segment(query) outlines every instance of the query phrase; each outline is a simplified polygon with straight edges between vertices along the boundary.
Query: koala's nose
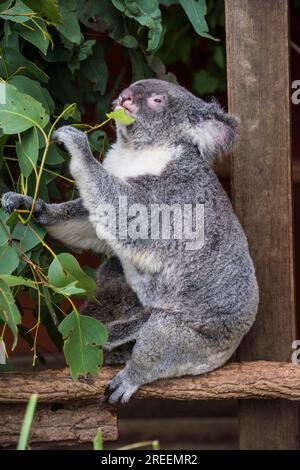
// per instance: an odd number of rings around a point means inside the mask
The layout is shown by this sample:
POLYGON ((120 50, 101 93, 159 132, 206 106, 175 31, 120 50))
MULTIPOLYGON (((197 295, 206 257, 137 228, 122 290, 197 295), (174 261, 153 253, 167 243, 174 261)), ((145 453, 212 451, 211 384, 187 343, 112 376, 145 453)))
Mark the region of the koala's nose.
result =
POLYGON ((131 104, 133 101, 133 93, 131 89, 130 88, 126 88, 128 89, 123 90, 120 97, 121 99, 121 104, 126 106, 127 104, 131 104))

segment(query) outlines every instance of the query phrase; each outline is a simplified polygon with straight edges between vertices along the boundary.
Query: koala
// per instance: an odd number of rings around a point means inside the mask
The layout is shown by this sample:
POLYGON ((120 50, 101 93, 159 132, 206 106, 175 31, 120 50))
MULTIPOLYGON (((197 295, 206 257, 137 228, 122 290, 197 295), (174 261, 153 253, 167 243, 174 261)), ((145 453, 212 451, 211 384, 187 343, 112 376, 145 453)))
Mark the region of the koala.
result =
MULTIPOLYGON (((92 301, 85 305, 82 312, 95 317, 106 325, 108 332, 108 342, 105 347, 106 363, 125 364, 124 368, 111 380, 107 390, 109 402, 126 402, 141 385, 163 378, 202 374, 222 366, 231 356, 255 320, 258 304, 258 290, 255 271, 249 252, 246 238, 228 197, 211 167, 214 159, 229 152, 237 136, 237 124, 235 119, 224 112, 216 101, 206 102, 200 99, 181 86, 156 79, 137 81, 123 91, 114 103, 114 108, 123 108, 126 114, 136 119, 131 124, 116 124, 117 138, 108 151, 102 164, 94 158, 85 133, 70 126, 61 127, 53 134, 53 140, 62 143, 71 155, 70 172, 76 181, 81 198, 59 204, 47 204, 38 198, 34 210, 34 218, 47 229, 50 235, 71 247, 87 249, 106 254, 108 259, 98 270, 98 302, 92 301), (174 235, 175 229, 182 221, 184 207, 202 207, 202 230, 194 230, 196 243, 188 246, 189 237, 174 235), (161 206, 174 209, 170 217, 170 236, 152 235, 149 222, 150 210, 161 206), (128 205, 127 222, 134 225, 130 233, 120 229, 121 206, 120 201, 128 205)), ((2 205, 9 212, 21 207, 31 207, 32 197, 10 192, 3 195, 2 205)), ((191 218, 194 228, 198 220, 194 213, 191 218)))

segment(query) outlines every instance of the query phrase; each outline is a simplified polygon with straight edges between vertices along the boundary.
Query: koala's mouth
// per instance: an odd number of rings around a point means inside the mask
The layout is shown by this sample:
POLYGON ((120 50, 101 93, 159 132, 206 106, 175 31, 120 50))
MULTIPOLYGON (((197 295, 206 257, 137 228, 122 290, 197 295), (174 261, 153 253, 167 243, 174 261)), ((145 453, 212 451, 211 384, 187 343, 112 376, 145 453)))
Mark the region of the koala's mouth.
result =
POLYGON ((122 104, 116 104, 118 105, 114 108, 117 109, 124 109, 125 113, 126 114, 131 117, 137 118, 136 117, 137 109, 136 105, 132 105, 129 107, 128 105, 126 106, 122 104))

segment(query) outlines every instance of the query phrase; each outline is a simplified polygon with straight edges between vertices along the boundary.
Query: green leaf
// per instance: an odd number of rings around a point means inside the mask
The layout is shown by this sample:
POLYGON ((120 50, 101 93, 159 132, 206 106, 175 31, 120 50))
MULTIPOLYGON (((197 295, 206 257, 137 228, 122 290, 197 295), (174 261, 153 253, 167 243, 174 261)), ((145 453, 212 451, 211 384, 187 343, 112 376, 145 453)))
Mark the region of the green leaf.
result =
POLYGON ((0 13, 1 13, 10 8, 10 7, 13 2, 13 0, 1 0, 0 3, 0 13))
POLYGON ((24 0, 24 3, 34 10, 34 11, 39 13, 39 16, 48 18, 52 23, 53 24, 62 23, 63 19, 61 15, 60 8, 59 10, 58 0, 24 0))
POLYGON ((10 238, 10 228, 7 222, 8 217, 9 217, 7 213, 5 212, 3 208, 0 208, 0 246, 6 244, 10 238))
MULTIPOLYGON (((0 138, 0 169, 2 168, 4 161, 4 145, 5 145, 8 138, 8 136, 6 135, 2 135, 0 138)), ((1 193, 1 187, 0 189, 0 195, 1 193)))
POLYGON ((132 117, 127 115, 126 114, 124 110, 125 109, 117 109, 112 112, 106 114, 107 118, 111 118, 122 124, 127 125, 132 124, 135 120, 136 119, 132 117))
MULTIPOLYGON (((14 210, 8 217, 5 222, 7 226, 11 227, 9 228, 14 228, 19 222, 19 220, 18 213, 14 210)), ((0 243, 1 245, 1 241, 0 243)))
POLYGON ((138 42, 134 36, 127 34, 124 35, 117 41, 125 47, 130 48, 134 48, 135 50, 138 46, 138 42))
POLYGON ((14 246, 10 245, 9 242, 8 243, 0 246, 0 274, 11 274, 17 267, 19 263, 19 256, 14 246))
POLYGON ((16 143, 16 152, 18 157, 19 165, 22 173, 26 178, 30 175, 36 165, 38 159, 39 147, 39 143, 37 131, 35 127, 34 127, 24 132, 22 136, 21 141, 16 143))
POLYGON ((64 19, 63 23, 57 26, 58 31, 67 39, 71 42, 79 46, 81 44, 82 36, 78 20, 77 5, 77 0, 64 0, 60 2, 61 13, 64 19))
POLYGON ((21 429, 20 435, 17 447, 17 450, 26 450, 29 438, 30 432, 35 411, 38 398, 38 394, 32 394, 27 405, 25 414, 21 429))
POLYGON ((0 126, 5 134, 13 134, 22 132, 34 126, 45 127, 49 120, 49 116, 41 104, 30 96, 19 92, 14 86, 5 83, 6 95, 5 104, 0 104, 0 126))
POLYGON ((76 287, 84 290, 87 295, 92 295, 95 291, 97 287, 95 281, 86 274, 81 268, 78 262, 75 257, 68 253, 61 253, 55 257, 49 267, 48 276, 50 283, 59 288, 64 288, 69 285, 74 283, 76 280, 76 287))
POLYGON ((106 151, 109 145, 108 139, 106 133, 100 129, 93 132, 88 135, 89 143, 91 147, 92 151, 98 151, 96 152, 102 151, 106 151))
POLYGON ((75 49, 71 57, 68 61, 68 66, 72 73, 80 68, 80 62, 84 61, 85 60, 90 56, 92 55, 93 51, 93 47, 95 43, 95 40, 87 40, 82 43, 79 47, 75 49))
POLYGON ((65 153, 58 149, 56 145, 52 144, 49 147, 46 160, 46 164, 52 166, 57 166, 64 162, 65 160, 64 155, 65 153))
POLYGON ((4 24, 4 38, 3 42, 5 45, 5 47, 10 47, 19 51, 19 36, 16 30, 17 23, 12 23, 9 21, 5 21, 4 24))
POLYGON ((25 76, 18 75, 13 77, 9 81, 9 83, 17 88, 19 92, 29 95, 41 103, 46 110, 48 114, 53 114, 55 106, 54 102, 47 89, 42 87, 39 82, 31 79, 25 76))
POLYGON ((25 225, 21 223, 18 224, 12 232, 12 239, 20 241, 20 248, 23 252, 27 252, 31 250, 40 244, 40 240, 36 236, 31 229, 32 228, 42 240, 45 237, 46 231, 43 227, 31 221, 25 225))
MULTIPOLYGON (((108 32, 109 36, 114 40, 121 44, 126 46, 123 42, 127 43, 128 39, 124 38, 129 34, 125 30, 124 17, 113 7, 111 0, 103 0, 96 2, 93 0, 78 0, 78 5, 79 19, 85 26, 89 28, 96 22, 96 29, 104 30, 108 32)), ((132 40, 129 39, 129 45, 132 46, 132 40)))
POLYGON ((49 34, 47 30, 46 24, 41 20, 35 20, 36 25, 32 22, 30 23, 30 29, 20 24, 16 30, 21 37, 35 46, 46 56, 49 45, 49 34))
POLYGON ((83 62, 80 71, 86 79, 93 83, 93 89, 100 92, 102 94, 104 94, 106 88, 108 77, 108 68, 105 62, 103 48, 97 43, 93 50, 93 55, 83 62))
POLYGON ((77 287, 77 281, 75 281, 62 288, 54 287, 53 285, 49 285, 52 289, 53 290, 59 294, 62 295, 70 296, 75 295, 85 294, 85 290, 81 288, 77 287))
POLYGON ((43 83, 47 83, 49 78, 47 74, 43 71, 35 64, 27 59, 19 52, 15 49, 9 47, 5 47, 2 51, 0 58, 0 76, 7 79, 13 74, 20 73, 27 76, 31 78, 35 78, 43 83))
POLYGON ((99 321, 94 318, 78 314, 77 312, 73 311, 59 324, 59 330, 63 336, 64 340, 64 352, 66 360, 71 370, 71 376, 75 381, 80 374, 85 376, 89 373, 93 375, 97 374, 103 362, 103 355, 102 351, 99 347, 107 342, 107 333, 105 328, 99 321))
POLYGON ((14 340, 12 349, 14 349, 17 343, 18 331, 17 325, 21 323, 21 316, 19 311, 15 303, 13 296, 9 287, 3 280, 0 280, 0 317, 3 321, 7 323, 14 336, 14 340))
POLYGON ((147 78, 152 77, 153 73, 149 65, 141 51, 137 50, 128 50, 131 62, 132 74, 132 82, 133 82, 147 78))
POLYGON ((161 17, 161 13, 159 8, 159 4, 158 0, 112 0, 113 5, 126 16, 135 20, 140 24, 147 27, 149 29, 148 36, 148 51, 152 51, 158 47, 160 40, 162 32, 161 17))
POLYGON ((58 321, 55 310, 52 304, 51 297, 48 287, 44 284, 43 283, 42 288, 44 296, 44 300, 45 302, 51 317, 54 324, 55 325, 57 326, 58 325, 58 321))
POLYGON ((0 6, 0 18, 4 19, 5 20, 9 20, 14 22, 23 23, 29 21, 31 17, 35 15, 34 11, 26 5, 21 1, 20 0, 16 0, 15 5, 12 7, 6 10, 2 10, 1 5, 0 6))
POLYGON ((181 5, 193 26, 195 30, 200 36, 205 37, 211 39, 215 41, 220 41, 209 34, 209 29, 205 17, 207 13, 207 9, 206 0, 179 0, 180 5, 181 5))
POLYGON ((8 274, 0 274, 0 280, 4 281, 9 287, 13 287, 21 285, 32 288, 36 289, 37 288, 35 282, 31 280, 25 278, 21 276, 16 276, 8 274))
MULTIPOLYGON (((77 107, 76 103, 73 103, 71 108, 68 111, 64 113, 63 118, 64 120, 68 120, 71 118, 75 121, 80 121, 81 117, 81 115, 77 107)), ((66 103, 63 108, 63 111, 68 108, 71 104, 72 103, 66 103)))
POLYGON ((103 441, 101 432, 99 430, 93 440, 93 450, 103 450, 103 441))

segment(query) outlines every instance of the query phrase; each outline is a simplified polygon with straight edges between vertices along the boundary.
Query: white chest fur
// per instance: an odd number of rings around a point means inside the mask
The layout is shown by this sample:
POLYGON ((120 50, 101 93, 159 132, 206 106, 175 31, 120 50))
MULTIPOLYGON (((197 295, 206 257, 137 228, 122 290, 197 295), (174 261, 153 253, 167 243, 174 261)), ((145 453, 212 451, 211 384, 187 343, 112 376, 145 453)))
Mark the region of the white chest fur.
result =
POLYGON ((102 166, 112 174, 124 180, 131 177, 135 177, 148 174, 159 176, 163 171, 171 159, 174 158, 174 149, 165 147, 146 149, 141 149, 137 150, 122 146, 115 142, 108 151, 102 166))

